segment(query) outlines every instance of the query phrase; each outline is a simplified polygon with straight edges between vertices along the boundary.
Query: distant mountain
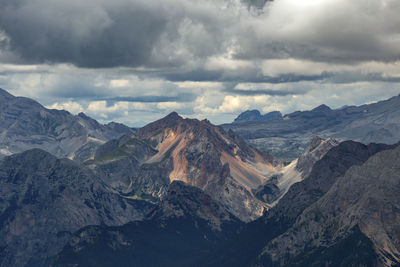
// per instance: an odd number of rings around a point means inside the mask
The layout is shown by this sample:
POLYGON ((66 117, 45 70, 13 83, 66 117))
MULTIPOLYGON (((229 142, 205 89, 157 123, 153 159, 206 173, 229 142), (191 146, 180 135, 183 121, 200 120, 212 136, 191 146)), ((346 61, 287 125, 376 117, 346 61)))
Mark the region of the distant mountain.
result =
POLYGON ((184 119, 176 113, 172 113, 167 116, 138 130, 135 135, 122 137, 118 140, 111 141, 99 147, 95 153, 94 159, 85 163, 102 176, 107 184, 127 196, 155 201, 162 199, 169 184, 176 180, 198 187, 227 207, 230 212, 244 221, 248 221, 262 215, 266 205, 252 194, 252 190, 257 188, 265 183, 276 169, 272 158, 267 153, 262 153, 248 145, 231 131, 226 133, 222 128, 212 125, 208 120, 184 119))
POLYGON ((143 219, 153 206, 145 201, 127 199, 112 191, 90 170, 81 166, 77 163, 67 159, 58 159, 47 152, 39 149, 33 149, 22 153, 6 157, 0 162, 0 266, 45 266, 49 258, 58 253, 68 241, 73 233, 84 226, 97 224, 121 225, 131 221, 143 219))
POLYGON ((335 138, 341 140, 352 140, 361 142, 367 144, 372 142, 392 144, 400 141, 400 96, 396 96, 386 100, 371 104, 359 106, 349 106, 334 110, 325 105, 322 105, 310 111, 298 111, 284 116, 282 120, 273 120, 265 122, 257 122, 259 121, 235 123, 222 125, 225 130, 232 130, 252 145, 261 150, 268 150, 274 157, 290 161, 295 159, 307 149, 311 136, 319 135, 324 138, 335 138))
POLYGON ((277 111, 270 112, 266 114, 262 115, 261 114, 258 110, 247 110, 239 115, 237 118, 235 118, 233 123, 253 122, 264 122, 278 119, 282 119, 282 116, 281 112, 277 111))
POLYGON ((116 123, 110 123, 106 125, 102 125, 93 119, 82 113, 75 116, 66 111, 60 110, 51 110, 45 108, 37 102, 31 99, 23 97, 15 97, 4 90, 0 88, 0 155, 8 155, 21 152, 33 148, 41 148, 59 157, 66 157, 80 161, 82 161, 91 156, 95 148, 99 145, 112 139, 118 138, 124 134, 129 134, 134 133, 132 129, 124 125, 116 123))
POLYGON ((243 223, 232 215, 221 205, 199 189, 178 181, 173 181, 169 187, 165 198, 149 215, 145 221, 131 223, 118 227, 90 226, 82 229, 75 234, 71 241, 57 257, 51 266, 192 266, 198 264, 220 243, 230 239, 234 236, 236 231, 243 223))

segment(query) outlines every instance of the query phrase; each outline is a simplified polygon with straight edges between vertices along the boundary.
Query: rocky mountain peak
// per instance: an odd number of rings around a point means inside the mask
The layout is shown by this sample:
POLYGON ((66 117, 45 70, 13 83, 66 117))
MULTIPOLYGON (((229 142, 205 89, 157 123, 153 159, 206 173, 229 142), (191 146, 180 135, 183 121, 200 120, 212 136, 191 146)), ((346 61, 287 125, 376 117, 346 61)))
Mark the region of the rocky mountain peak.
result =
POLYGON ((141 128, 137 131, 137 135, 141 138, 147 138, 163 130, 163 129, 176 126, 179 122, 183 120, 184 119, 175 112, 172 112, 166 116, 141 128))
POLYGON ((227 133, 220 127, 211 124, 208 120, 184 119, 174 112, 164 118, 139 129, 128 143, 122 140, 109 142, 99 148, 95 154, 107 159, 101 162, 95 160, 94 164, 98 165, 97 171, 106 172, 105 176, 109 175, 110 171, 118 169, 117 173, 124 172, 124 179, 111 174, 109 180, 111 186, 123 192, 130 192, 135 188, 140 188, 140 193, 132 192, 132 194, 150 195, 158 199, 163 196, 168 185, 175 181, 181 181, 201 189, 225 205, 232 214, 245 221, 261 216, 265 205, 252 194, 251 190, 263 184, 274 170, 273 160, 267 153, 263 153, 246 144, 241 138, 231 131, 227 133), (131 171, 120 170, 128 161, 130 165, 131 171), (143 177, 152 177, 145 181, 143 177))
POLYGON ((329 112, 333 110, 328 106, 324 104, 323 104, 319 106, 311 110, 311 111, 316 112, 329 112))

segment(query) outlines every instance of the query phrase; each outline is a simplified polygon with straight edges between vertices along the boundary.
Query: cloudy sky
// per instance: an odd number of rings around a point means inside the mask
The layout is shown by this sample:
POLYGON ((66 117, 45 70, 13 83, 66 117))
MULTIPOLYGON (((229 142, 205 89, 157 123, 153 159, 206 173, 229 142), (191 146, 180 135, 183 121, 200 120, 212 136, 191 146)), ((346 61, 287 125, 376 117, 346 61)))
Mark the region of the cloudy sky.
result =
POLYGON ((264 4, 264 0, 122 0, 0 0, 0 87, 15 95, 31 97, 48 107, 67 110, 75 114, 82 111, 103 122, 113 120, 136 126, 155 120, 174 110, 187 117, 208 118, 216 124, 232 121, 235 116, 246 109, 258 109, 263 112, 278 110, 285 114, 298 110, 306 110, 324 103, 334 108, 348 105, 368 103, 400 94, 400 0, 275 0, 264 4))

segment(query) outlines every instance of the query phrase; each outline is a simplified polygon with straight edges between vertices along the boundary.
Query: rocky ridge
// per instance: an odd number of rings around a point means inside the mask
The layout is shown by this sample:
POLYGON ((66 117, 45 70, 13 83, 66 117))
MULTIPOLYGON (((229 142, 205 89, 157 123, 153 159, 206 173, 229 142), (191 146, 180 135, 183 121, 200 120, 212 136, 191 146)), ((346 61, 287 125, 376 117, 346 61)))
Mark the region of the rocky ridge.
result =
POLYGON ((334 110, 325 105, 320 106, 308 111, 298 111, 284 116, 282 120, 275 120, 264 122, 248 122, 236 123, 221 125, 226 130, 231 129, 240 136, 245 139, 248 143, 261 150, 268 150, 276 158, 291 161, 297 158, 307 149, 311 136, 319 135, 323 138, 334 138, 342 141, 349 140, 353 140, 367 144, 372 143, 383 143, 392 144, 397 143, 400 139, 400 96, 395 96, 387 100, 380 101, 376 103, 357 106, 349 106, 334 110))
POLYGON ((112 139, 118 138, 124 134, 130 134, 134 131, 125 125, 114 123, 110 123, 106 125, 101 125, 95 120, 81 113, 75 116, 66 111, 62 110, 47 109, 34 100, 23 97, 15 97, 4 90, 0 88, 0 119, 2 123, 0 125, 0 153, 3 156, 21 152, 34 148, 38 148, 43 149, 61 158, 66 157, 80 161, 82 161, 91 156, 96 147, 112 139))

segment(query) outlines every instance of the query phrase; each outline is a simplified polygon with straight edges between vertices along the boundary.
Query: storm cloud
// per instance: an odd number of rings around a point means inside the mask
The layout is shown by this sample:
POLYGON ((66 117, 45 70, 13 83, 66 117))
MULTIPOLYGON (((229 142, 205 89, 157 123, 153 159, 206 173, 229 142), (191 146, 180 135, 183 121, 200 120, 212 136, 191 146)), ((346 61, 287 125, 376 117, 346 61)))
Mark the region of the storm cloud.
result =
POLYGON ((148 121, 160 117, 166 112, 176 110, 187 116, 209 117, 216 122, 224 122, 249 107, 267 111, 277 109, 283 112, 311 108, 324 102, 335 108, 343 104, 359 104, 384 98, 398 93, 400 81, 400 6, 399 0, 304 0, 206 0, 202 1, 184 0, 69 0, 0 0, 0 86, 14 93, 34 98, 49 106, 87 112, 104 120, 114 119, 134 124, 133 113, 148 121))

